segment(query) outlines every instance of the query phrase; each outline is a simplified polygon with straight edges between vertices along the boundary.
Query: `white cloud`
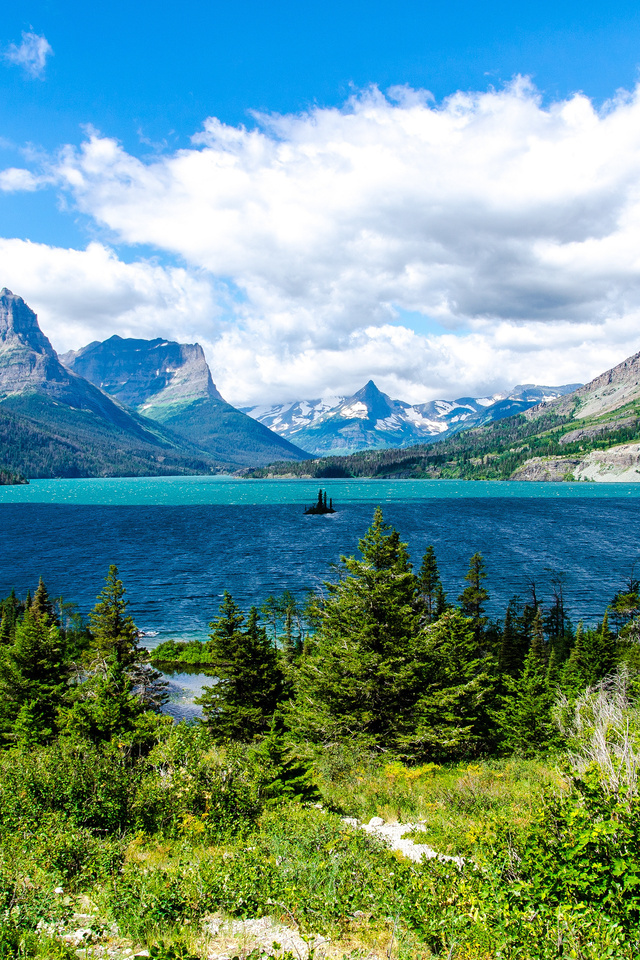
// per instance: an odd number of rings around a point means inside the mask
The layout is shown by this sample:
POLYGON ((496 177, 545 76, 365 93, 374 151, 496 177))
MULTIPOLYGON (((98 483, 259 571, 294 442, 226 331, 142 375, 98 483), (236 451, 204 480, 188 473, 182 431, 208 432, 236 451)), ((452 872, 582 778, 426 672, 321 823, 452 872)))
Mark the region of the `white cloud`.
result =
POLYGON ((28 170, 14 167, 0 171, 0 189, 4 192, 33 191, 37 189, 38 185, 38 179, 28 170))
POLYGON ((53 54, 53 50, 46 38, 42 35, 22 31, 22 41, 19 45, 11 44, 4 55, 6 60, 11 63, 22 67, 28 76, 32 78, 41 78, 44 74, 47 57, 53 54))
MULTIPOLYGON (((109 229, 114 244, 145 244, 185 264, 173 270, 148 263, 122 264, 111 251, 94 244, 85 252, 40 250, 49 268, 47 286, 34 274, 31 280, 47 310, 56 309, 57 337, 68 342, 80 311, 86 333, 104 325, 109 331, 203 340, 221 392, 235 403, 349 392, 371 377, 390 393, 414 401, 488 392, 521 381, 555 383, 587 379, 640 348, 640 94, 621 95, 598 113, 583 94, 546 106, 527 80, 519 79, 504 90, 455 95, 437 106, 424 91, 394 89, 387 98, 374 88, 354 97, 341 109, 316 109, 294 116, 257 116, 255 129, 227 126, 210 117, 190 148, 144 161, 126 152, 117 142, 91 131, 80 147, 67 146, 45 174, 70 194, 78 208, 109 229), (442 330, 422 337, 400 324, 396 308, 426 316, 442 330), (74 293, 58 279, 64 263, 84 278, 74 293), (64 316, 69 304, 71 324, 64 333, 64 316), (94 276, 101 295, 91 294, 94 276)), ((4 171, 9 187, 16 190, 22 172, 4 171)))
POLYGON ((198 277, 181 268, 166 268, 150 262, 123 263, 113 252, 101 244, 93 242, 83 251, 58 248, 16 239, 0 239, 1 286, 6 286, 22 297, 38 315, 42 329, 59 352, 77 348, 95 339, 105 339, 114 334, 146 338, 162 337, 192 339, 215 334, 214 318, 217 312, 214 287, 208 279, 198 277))

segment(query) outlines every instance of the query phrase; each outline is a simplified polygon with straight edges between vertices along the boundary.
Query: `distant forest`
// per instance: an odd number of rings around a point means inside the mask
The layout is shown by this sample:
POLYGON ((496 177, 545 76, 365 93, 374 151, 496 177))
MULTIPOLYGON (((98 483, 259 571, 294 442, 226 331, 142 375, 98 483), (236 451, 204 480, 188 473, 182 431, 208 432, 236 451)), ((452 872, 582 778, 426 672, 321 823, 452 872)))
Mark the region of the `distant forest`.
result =
POLYGON ((321 479, 336 478, 385 478, 503 480, 509 479, 517 468, 533 457, 558 457, 582 455, 596 449, 607 449, 615 445, 637 441, 640 437, 640 420, 634 407, 632 414, 619 421, 590 429, 587 423, 583 435, 573 440, 564 436, 582 424, 551 412, 530 420, 523 413, 482 427, 463 431, 445 440, 401 449, 372 450, 341 456, 330 456, 293 463, 277 462, 265 468, 248 471, 245 475, 252 478, 286 475, 321 479))

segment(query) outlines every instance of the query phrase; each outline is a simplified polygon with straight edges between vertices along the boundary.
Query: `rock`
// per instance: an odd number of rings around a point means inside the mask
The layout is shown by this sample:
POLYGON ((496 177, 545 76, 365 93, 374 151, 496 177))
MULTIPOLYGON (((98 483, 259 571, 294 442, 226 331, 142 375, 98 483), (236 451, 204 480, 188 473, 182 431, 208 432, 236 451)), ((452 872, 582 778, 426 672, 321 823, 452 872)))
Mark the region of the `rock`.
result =
POLYGON ((210 960, 225 960, 237 954, 239 946, 244 956, 254 950, 267 951, 267 955, 276 957, 288 951, 302 960, 307 960, 312 947, 315 960, 322 960, 324 955, 323 947, 329 943, 328 939, 320 936, 302 937, 296 930, 284 925, 271 917, 253 918, 242 921, 225 921, 217 916, 208 920, 203 926, 204 930, 217 940, 223 942, 219 944, 223 952, 210 955, 210 960), (272 947, 274 942, 281 944, 277 951, 272 947))

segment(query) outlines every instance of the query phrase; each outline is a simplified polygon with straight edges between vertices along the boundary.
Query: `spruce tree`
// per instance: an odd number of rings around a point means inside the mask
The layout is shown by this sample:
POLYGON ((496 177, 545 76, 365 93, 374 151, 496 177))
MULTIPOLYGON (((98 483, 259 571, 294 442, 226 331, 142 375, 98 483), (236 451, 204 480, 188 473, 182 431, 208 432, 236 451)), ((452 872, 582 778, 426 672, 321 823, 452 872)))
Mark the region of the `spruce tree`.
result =
POLYGON ((211 656, 211 668, 215 673, 218 682, 212 687, 204 687, 203 694, 196 702, 202 705, 206 721, 216 741, 250 741, 267 730, 283 695, 283 678, 274 648, 260 623, 257 608, 251 607, 244 630, 244 615, 229 593, 225 592, 219 616, 211 625, 211 633, 207 648, 211 656))
POLYGON ((45 616, 49 622, 58 622, 56 617, 54 605, 50 598, 46 587, 41 576, 37 588, 29 608, 34 616, 39 618, 45 616))
POLYGON ((417 584, 409 563, 406 545, 400 541, 399 533, 384 522, 381 509, 377 507, 371 527, 358 544, 363 559, 341 557, 339 582, 326 585, 327 595, 316 612, 317 632, 301 659, 295 677, 295 700, 290 712, 290 723, 301 738, 318 744, 343 739, 355 739, 365 747, 395 749, 413 722, 413 711, 424 684, 424 659, 420 649, 424 642, 417 610, 417 584))
POLYGON ((118 567, 110 564, 104 587, 98 597, 97 602, 89 616, 90 627, 93 639, 90 652, 94 656, 98 656, 106 663, 111 662, 121 670, 125 670, 143 657, 144 653, 138 646, 138 630, 132 618, 127 612, 128 602, 125 598, 126 591, 122 583, 118 578, 118 567))
POLYGON ((521 675, 516 678, 505 676, 504 680, 507 690, 497 716, 504 748, 508 751, 530 756, 557 744, 558 738, 552 718, 552 709, 556 694, 549 686, 545 661, 540 652, 539 643, 534 640, 527 654, 521 675))
POLYGON ((4 656, 0 660, 0 715, 4 736, 14 740, 16 735, 15 724, 22 715, 22 729, 27 722, 32 735, 45 741, 55 735, 57 713, 65 698, 69 669, 65 661, 60 633, 56 625, 49 622, 47 616, 37 617, 28 609, 24 614, 22 621, 16 625, 14 643, 5 650, 4 656))
MULTIPOLYGON (((438 609, 442 588, 435 552, 433 545, 429 545, 424 555, 417 578, 419 595, 425 614, 426 621, 430 624, 438 615, 438 609)), ((445 612, 441 609, 440 613, 445 612)))
POLYGON ((462 612, 473 620, 476 642, 480 642, 484 630, 488 622, 484 609, 484 604, 490 596, 482 584, 486 576, 484 561, 480 553, 476 552, 470 559, 469 569, 465 577, 468 584, 459 597, 462 612))
POLYGON ((422 654, 425 667, 423 688, 414 709, 413 729, 406 732, 404 739, 408 754, 424 760, 450 760, 473 755, 488 748, 493 739, 493 721, 490 715, 496 684, 494 678, 496 664, 492 656, 487 655, 477 641, 474 622, 457 610, 448 610, 426 630, 424 647, 422 654))

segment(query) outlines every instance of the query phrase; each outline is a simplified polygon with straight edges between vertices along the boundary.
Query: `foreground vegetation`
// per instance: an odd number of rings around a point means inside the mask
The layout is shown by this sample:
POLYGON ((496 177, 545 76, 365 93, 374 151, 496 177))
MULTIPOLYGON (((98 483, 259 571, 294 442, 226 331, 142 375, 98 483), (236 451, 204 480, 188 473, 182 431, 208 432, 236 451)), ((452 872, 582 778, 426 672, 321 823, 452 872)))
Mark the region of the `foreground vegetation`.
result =
POLYGON ((133 951, 160 958, 251 957, 472 958, 635 957, 640 950, 640 826, 637 778, 640 725, 637 672, 640 599, 636 580, 625 585, 596 626, 572 628, 565 615, 560 590, 544 608, 537 597, 512 601, 501 623, 488 621, 483 561, 476 553, 456 606, 444 596, 432 548, 414 574, 404 545, 378 510, 356 557, 343 558, 335 579, 301 611, 289 593, 245 614, 227 593, 205 648, 217 680, 202 696, 203 723, 175 724, 160 712, 165 694, 161 678, 145 658, 114 566, 86 625, 70 608, 52 601, 41 581, 33 597, 1 601, 0 650, 0 957, 126 956, 133 951), (457 859, 409 860, 345 817, 365 822, 374 816, 411 825, 415 842, 457 859))

